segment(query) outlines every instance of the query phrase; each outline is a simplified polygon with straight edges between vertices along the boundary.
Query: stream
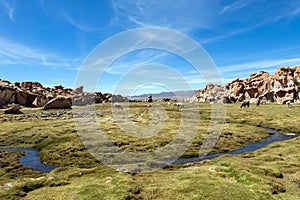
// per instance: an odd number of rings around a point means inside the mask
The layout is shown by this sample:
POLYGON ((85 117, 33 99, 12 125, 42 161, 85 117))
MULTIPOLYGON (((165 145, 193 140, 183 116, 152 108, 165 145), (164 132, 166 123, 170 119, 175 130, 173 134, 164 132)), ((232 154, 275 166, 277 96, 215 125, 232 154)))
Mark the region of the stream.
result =
POLYGON ((249 144, 245 146, 235 150, 224 153, 220 153, 212 154, 200 157, 178 159, 172 162, 172 164, 184 164, 188 163, 197 162, 204 160, 210 160, 226 154, 236 155, 237 154, 247 153, 252 152, 267 146, 268 145, 275 142, 288 140, 291 139, 298 137, 298 135, 294 134, 282 134, 279 132, 273 129, 268 128, 264 128, 267 130, 271 133, 275 134, 261 142, 249 144))
MULTIPOLYGON (((210 160, 218 157, 222 155, 229 154, 235 155, 236 154, 240 154, 248 152, 252 152, 256 150, 260 149, 270 144, 275 142, 288 140, 291 139, 295 138, 299 135, 293 134, 282 134, 277 131, 272 129, 266 128, 269 131, 275 135, 273 135, 262 142, 250 144, 238 149, 229 152, 223 153, 212 154, 200 157, 178 159, 174 161, 169 161, 169 163, 176 164, 182 164, 194 162, 198 162, 204 160, 210 160)), ((0 149, 4 151, 15 152, 24 152, 27 154, 19 159, 20 164, 21 164, 26 167, 31 168, 36 171, 42 172, 46 172, 47 173, 58 167, 59 166, 53 166, 45 165, 41 163, 38 155, 39 151, 35 150, 32 148, 15 148, 13 147, 9 148, 2 148, 0 149)))

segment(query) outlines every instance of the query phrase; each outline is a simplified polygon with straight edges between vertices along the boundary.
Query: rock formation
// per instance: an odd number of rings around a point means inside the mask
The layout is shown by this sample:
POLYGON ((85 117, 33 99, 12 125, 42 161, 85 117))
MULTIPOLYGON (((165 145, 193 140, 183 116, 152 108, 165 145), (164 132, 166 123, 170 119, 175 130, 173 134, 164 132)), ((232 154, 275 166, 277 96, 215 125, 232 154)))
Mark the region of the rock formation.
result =
POLYGON ((44 86, 38 82, 24 82, 20 83, 18 82, 14 83, 0 79, 0 108, 5 105, 14 103, 22 106, 29 107, 45 107, 46 109, 50 107, 49 103, 51 103, 51 109, 64 107, 68 108, 71 106, 66 102, 70 102, 71 105, 82 106, 91 104, 96 103, 102 103, 115 101, 116 102, 122 102, 128 100, 120 95, 113 95, 109 93, 93 92, 84 92, 83 85, 75 89, 65 88, 61 85, 55 86, 52 88, 44 86), (68 101, 64 100, 68 98, 68 101), (59 105, 61 102, 61 106, 59 105))
POLYGON ((300 80, 300 66, 292 68, 288 67, 279 67, 273 76, 268 73, 263 71, 256 73, 252 73, 249 78, 245 79, 236 79, 222 87, 218 85, 212 84, 208 84, 204 90, 198 90, 195 95, 200 102, 215 102, 234 103, 238 101, 246 100, 252 102, 257 102, 258 100, 269 103, 275 103, 282 104, 289 100, 294 100, 299 98, 300 80))
MULTIPOLYGON (((292 68, 288 67, 281 67, 276 70, 275 74, 271 75, 267 72, 261 71, 257 73, 252 73, 249 78, 243 79, 236 79, 224 86, 222 86, 215 84, 207 84, 205 89, 198 90, 195 95, 198 101, 203 102, 236 103, 245 100, 249 101, 252 103, 259 101, 269 103, 277 103, 282 104, 289 100, 295 100, 299 99, 300 93, 300 66, 292 68)), ((46 104, 52 103, 52 109, 56 104, 57 108, 64 107, 71 107, 67 102, 70 102, 71 105, 82 106, 95 103, 118 102, 129 101, 120 95, 113 95, 109 93, 93 92, 84 92, 84 87, 82 86, 75 89, 65 88, 60 85, 52 87, 54 88, 45 87, 38 82, 20 82, 13 83, 0 79, 0 108, 8 104, 14 103, 27 107, 50 107, 46 104), (58 105, 60 101, 62 106, 58 105)), ((145 100, 148 102, 152 102, 153 100, 151 95, 145 100)))

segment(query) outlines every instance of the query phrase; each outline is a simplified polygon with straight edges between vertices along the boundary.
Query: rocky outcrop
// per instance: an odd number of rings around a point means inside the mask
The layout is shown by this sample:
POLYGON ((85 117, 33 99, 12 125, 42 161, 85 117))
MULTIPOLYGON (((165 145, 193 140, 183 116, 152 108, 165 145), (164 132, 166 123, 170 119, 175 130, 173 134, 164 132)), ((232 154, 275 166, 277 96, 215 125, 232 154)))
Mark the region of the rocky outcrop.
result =
POLYGON ((198 99, 198 101, 211 102, 222 102, 222 98, 224 103, 234 103, 238 101, 246 100, 252 102, 257 102, 258 100, 269 103, 277 103, 281 104, 289 100, 293 100, 298 99, 300 95, 299 91, 300 87, 300 66, 292 68, 288 67, 280 67, 276 70, 275 74, 271 75, 265 71, 261 71, 257 73, 252 73, 249 78, 245 79, 237 79, 227 84, 223 87, 212 84, 208 84, 204 90, 198 90, 195 95, 198 99))
MULTIPOLYGON (((75 89, 65 88, 61 85, 55 86, 52 88, 44 86, 38 82, 23 82, 21 83, 17 82, 13 84, 8 81, 0 80, 0 108, 5 105, 14 103, 22 106, 29 107, 49 107, 48 103, 52 100, 56 101, 56 105, 60 102, 62 103, 66 102, 60 98, 57 101, 57 97, 60 97, 67 99, 71 100, 71 105, 81 106, 88 105, 95 103, 118 102, 129 101, 125 98, 120 95, 113 95, 109 93, 93 92, 84 92, 84 88, 85 87, 81 86, 75 89)), ((63 103, 61 107, 71 107, 63 103)), ((54 107, 60 107, 56 106, 54 107)))
POLYGON ((196 93, 196 97, 200 100, 198 101, 205 102, 219 102, 221 103, 226 102, 231 103, 230 98, 227 98, 229 97, 225 95, 226 92, 224 88, 220 85, 216 84, 210 84, 212 83, 208 84, 207 84, 205 89, 203 90, 198 90, 196 93))

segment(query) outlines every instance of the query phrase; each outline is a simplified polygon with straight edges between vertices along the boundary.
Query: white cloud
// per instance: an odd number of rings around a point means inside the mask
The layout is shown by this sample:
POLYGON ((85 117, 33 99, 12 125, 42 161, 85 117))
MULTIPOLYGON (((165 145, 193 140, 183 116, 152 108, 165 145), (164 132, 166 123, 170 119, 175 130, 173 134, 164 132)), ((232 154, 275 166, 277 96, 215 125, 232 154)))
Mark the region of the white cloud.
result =
POLYGON ((14 20, 15 4, 13 4, 5 0, 4 0, 0 2, 0 6, 1 4, 2 6, 7 13, 8 16, 11 21, 15 21, 14 20))
POLYGON ((77 28, 82 31, 87 32, 99 31, 100 29, 95 28, 87 26, 86 24, 81 23, 77 21, 73 18, 70 16, 66 14, 64 14, 64 16, 68 23, 69 23, 73 26, 77 28))
POLYGON ((163 0, 159 1, 155 0, 140 1, 134 0, 112 0, 112 7, 115 15, 111 21, 111 25, 119 25, 125 29, 154 26, 174 29, 188 34, 192 33, 202 40, 206 43, 214 42, 220 40, 236 35, 245 33, 262 26, 268 24, 284 19, 290 19, 300 14, 299 4, 298 0, 272 2, 256 0, 249 1, 245 0, 237 0, 230 4, 226 4, 221 0, 191 0, 187 1, 177 0, 163 0), (210 33, 205 33, 206 30, 210 33))
POLYGON ((70 69, 75 69, 77 64, 79 64, 80 60, 76 59, 71 59, 62 57, 56 54, 50 52, 46 52, 38 49, 14 42, 6 40, 6 39, 0 37, 0 65, 18 64, 29 65, 41 65, 51 67, 62 67, 70 69))
POLYGON ((274 67, 283 66, 290 66, 299 65, 300 59, 300 58, 292 58, 292 59, 268 60, 262 60, 258 61, 239 64, 229 66, 221 67, 218 69, 222 72, 230 72, 248 70, 261 70, 274 69, 274 67))
POLYGON ((172 28, 183 32, 187 32, 193 29, 198 28, 209 28, 215 19, 215 15, 212 15, 216 9, 220 9, 220 5, 218 0, 212 0, 208 1, 202 0, 191 0, 187 1, 177 0, 163 0, 159 1, 155 0, 140 1, 126 0, 113 0, 112 4, 115 15, 112 21, 115 24, 119 23, 126 27, 132 27, 130 28, 139 27, 143 27, 156 26, 168 28, 172 28))
POLYGON ((224 6, 224 7, 220 13, 221 14, 225 13, 226 12, 233 12, 241 9, 245 7, 249 4, 255 2, 252 0, 253 1, 243 0, 240 0, 236 1, 233 3, 229 5, 224 6))

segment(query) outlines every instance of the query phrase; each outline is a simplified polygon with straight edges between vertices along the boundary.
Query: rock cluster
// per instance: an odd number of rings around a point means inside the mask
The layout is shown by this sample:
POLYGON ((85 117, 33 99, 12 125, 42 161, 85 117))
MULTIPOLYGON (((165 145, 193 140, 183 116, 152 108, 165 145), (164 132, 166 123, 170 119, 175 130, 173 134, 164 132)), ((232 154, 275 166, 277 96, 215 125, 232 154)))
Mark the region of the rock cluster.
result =
POLYGON ((113 102, 122 102, 128 100, 120 95, 114 95, 107 93, 102 94, 101 92, 84 92, 83 85, 75 89, 65 88, 61 85, 53 87, 45 87, 38 82, 26 82, 18 83, 20 82, 13 83, 0 79, 0 108, 5 105, 10 104, 18 104, 22 106, 29 107, 44 107, 44 109, 69 108, 73 105, 79 106, 88 105, 94 103, 113 102))
POLYGON ((248 100, 251 102, 263 101, 269 103, 275 103, 282 104, 289 100, 295 100, 299 98, 300 94, 300 66, 292 68, 288 67, 279 67, 273 75, 263 71, 256 73, 251 74, 249 78, 245 79, 237 79, 232 81, 224 86, 213 84, 208 84, 204 90, 198 90, 195 95, 199 101, 206 102, 211 102, 234 103, 239 101, 248 100))

